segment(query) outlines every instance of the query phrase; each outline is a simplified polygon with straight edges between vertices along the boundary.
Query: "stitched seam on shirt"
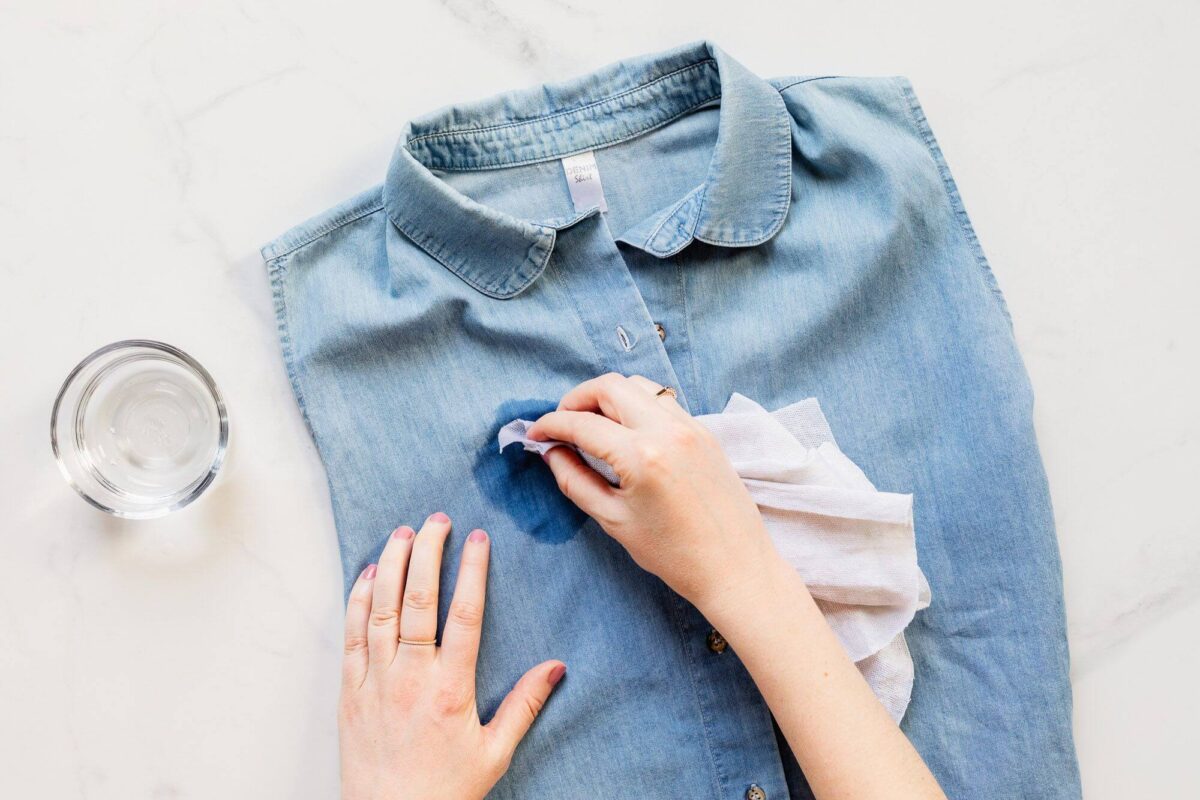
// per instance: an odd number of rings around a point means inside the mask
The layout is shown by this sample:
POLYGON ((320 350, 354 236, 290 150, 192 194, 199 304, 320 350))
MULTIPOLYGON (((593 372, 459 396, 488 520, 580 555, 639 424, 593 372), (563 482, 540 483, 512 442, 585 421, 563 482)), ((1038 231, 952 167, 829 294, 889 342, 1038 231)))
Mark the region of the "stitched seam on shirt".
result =
MULTIPOLYGON (((588 332, 589 326, 585 319, 582 305, 576 295, 564 281, 563 291, 570 297, 574 312, 583 330, 588 332)), ((597 343, 598 335, 589 335, 585 337, 590 345, 595 359, 595 363, 608 367, 610 363, 601 352, 597 343)))
POLYGON ((465 274, 460 266, 454 263, 444 254, 443 249, 436 245, 432 238, 412 231, 392 218, 393 223, 409 238, 423 250, 441 264, 470 285, 480 291, 490 296, 494 296, 491 285, 485 285, 465 274))
POLYGON ((758 245, 772 238, 783 226, 786 220, 786 214, 780 214, 788 209, 790 202, 790 196, 792 188, 791 149, 789 144, 788 152, 780 160, 781 164, 785 159, 788 163, 788 171, 786 184, 771 208, 771 213, 779 217, 771 226, 753 232, 750 239, 728 240, 709 238, 699 235, 694 235, 696 239, 705 243, 726 246, 738 246, 749 247, 758 245))
POLYGON ((546 156, 539 156, 516 161, 495 162, 491 161, 480 161, 473 166, 468 167, 438 164, 437 169, 446 172, 477 172, 492 169, 509 168, 557 160, 562 158, 635 139, 668 125, 683 117, 700 109, 716 100, 721 98, 721 94, 717 93, 698 102, 674 115, 651 126, 605 140, 591 143, 582 148, 546 156))
MULTIPOLYGON (((568 298, 581 328, 584 332, 591 334, 584 337, 591 347, 594 359, 594 363, 608 367, 611 362, 601 353, 598 343, 600 337, 599 326, 588 324, 581 301, 576 292, 572 288, 568 280, 564 277, 561 290, 568 298)), ((549 256, 547 256, 547 268, 549 268, 549 256)))
MULTIPOLYGON (((666 213, 661 221, 655 227, 646 239, 644 246, 648 250, 652 243, 665 224, 677 213, 680 208, 692 198, 692 192, 688 192, 666 213)), ((704 195, 702 190, 701 195, 704 195)))
POLYGON ((276 325, 287 374, 293 390, 302 417, 311 437, 315 440, 315 433, 308 411, 304 392, 299 381, 299 372, 294 353, 294 347, 290 331, 290 315, 285 296, 284 281, 287 273, 289 258, 285 255, 271 260, 268 265, 276 316, 276 325))
MULTIPOLYGON (((695 235, 694 238, 705 243, 726 246, 741 246, 748 247, 758 245, 772 238, 783 226, 786 220, 786 214, 782 214, 770 227, 753 232, 752 239, 735 241, 708 238, 701 235, 695 235)), ((788 146, 781 153, 777 160, 780 167, 787 161, 787 180, 785 186, 778 196, 771 210, 772 214, 778 215, 789 207, 792 188, 792 148, 790 130, 790 114, 788 114, 789 124, 788 146)), ((794 85, 812 80, 820 80, 824 78, 815 78, 802 80, 790 85, 794 85)), ((697 219, 703 209, 704 198, 702 195, 700 209, 698 209, 697 219)))
POLYGON ((906 80, 900 78, 892 82, 912 123, 919 133, 937 170, 949 203, 958 223, 959 230, 982 273, 980 277, 991 294, 1001 313, 1011 329, 1013 322, 1004 296, 972 224, 955 181, 930 125, 913 90, 906 80))
POLYGON ((551 238, 549 244, 545 246, 545 254, 541 257, 540 264, 535 260, 534 251, 543 244, 540 239, 533 242, 527 252, 527 262, 535 264, 535 268, 533 275, 523 280, 522 284, 513 294, 523 291, 527 287, 539 276, 543 273, 553 252, 557 239, 557 230, 551 229, 549 234, 551 238))
POLYGON ((338 218, 322 225, 296 243, 289 246, 277 252, 272 249, 271 259, 284 257, 306 246, 339 228, 375 213, 383 208, 385 204, 381 201, 373 204, 366 208, 342 218, 338 218))
POLYGON ((803 78, 792 82, 778 88, 777 90, 781 93, 786 90, 795 86, 809 82, 839 78, 844 76, 827 75, 825 76, 820 76, 803 78))
POLYGON ((634 93, 642 91, 682 73, 701 68, 716 61, 710 58, 677 69, 645 83, 637 85, 617 94, 601 98, 577 108, 568 109, 550 114, 483 127, 450 129, 423 134, 408 141, 409 144, 437 139, 457 137, 461 138, 480 133, 485 133, 508 129, 578 113, 610 103, 634 93))
POLYGON ((722 787, 727 782, 727 778, 717 762, 710 721, 706 713, 695 666, 689 652, 689 642, 685 630, 686 624, 684 602, 675 595, 671 606, 675 616, 676 629, 685 653, 689 653, 689 657, 685 661, 691 681, 694 697, 704 733, 707 754, 713 776, 714 797, 721 798, 723 794, 722 787))
MULTIPOLYGON (((438 246, 431 237, 415 233, 388 214, 391 220, 402 233, 429 255, 473 288, 495 299, 508 299, 528 287, 534 278, 526 279, 517 289, 504 292, 500 291, 500 287, 513 273, 509 273, 488 284, 484 284, 466 273, 462 266, 455 263, 445 252, 445 248, 438 246)), ((552 230, 552 242, 546 249, 546 253, 539 265, 532 252, 541 245, 541 241, 535 241, 526 253, 526 261, 535 264, 535 277, 543 271, 553 251, 555 235, 552 230)))
POLYGON ((915 95, 902 86, 896 88, 910 120, 919 133, 934 163, 955 215, 967 244, 979 261, 984 262, 983 255, 977 251, 977 241, 966 217, 965 208, 955 199, 958 194, 956 186, 945 162, 927 119, 917 103, 915 95))
POLYGON ((692 379, 692 389, 698 389, 701 385, 699 378, 695 348, 692 344, 696 341, 687 290, 687 280, 686 271, 680 261, 676 258, 676 268, 679 281, 681 301, 684 317, 684 321, 692 379))

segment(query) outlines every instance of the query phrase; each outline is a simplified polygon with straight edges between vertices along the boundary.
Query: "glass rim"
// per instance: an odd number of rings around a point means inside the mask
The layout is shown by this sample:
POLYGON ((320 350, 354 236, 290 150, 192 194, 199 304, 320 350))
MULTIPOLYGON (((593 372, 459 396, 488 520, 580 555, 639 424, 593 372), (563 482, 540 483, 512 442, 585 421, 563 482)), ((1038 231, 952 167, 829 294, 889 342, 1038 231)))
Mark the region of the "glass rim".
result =
POLYGON ((51 447, 60 472, 74 491, 88 503, 99 510, 116 517, 130 519, 149 519, 163 516, 187 506, 199 497, 214 481, 225 458, 229 434, 228 416, 223 396, 211 375, 197 360, 181 349, 160 341, 149 339, 123 339, 100 347, 83 358, 68 374, 61 384, 52 407, 50 421, 51 447), (162 352, 177 360, 194 373, 212 397, 218 414, 219 430, 215 454, 206 474, 169 504, 149 507, 143 510, 128 510, 113 508, 89 494, 75 479, 65 461, 60 448, 58 426, 64 398, 82 372, 98 360, 114 352, 133 349, 146 349, 162 352))

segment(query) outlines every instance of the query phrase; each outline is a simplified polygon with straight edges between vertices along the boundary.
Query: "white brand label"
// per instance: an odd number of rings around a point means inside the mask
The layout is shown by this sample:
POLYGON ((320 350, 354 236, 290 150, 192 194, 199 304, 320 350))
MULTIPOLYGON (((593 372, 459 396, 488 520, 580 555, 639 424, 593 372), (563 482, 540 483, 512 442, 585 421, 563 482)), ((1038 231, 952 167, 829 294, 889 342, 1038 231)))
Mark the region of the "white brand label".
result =
POLYGON ((563 158, 562 163, 568 187, 576 213, 582 213, 593 207, 598 207, 601 212, 608 212, 598 168, 593 153, 589 151, 563 158))

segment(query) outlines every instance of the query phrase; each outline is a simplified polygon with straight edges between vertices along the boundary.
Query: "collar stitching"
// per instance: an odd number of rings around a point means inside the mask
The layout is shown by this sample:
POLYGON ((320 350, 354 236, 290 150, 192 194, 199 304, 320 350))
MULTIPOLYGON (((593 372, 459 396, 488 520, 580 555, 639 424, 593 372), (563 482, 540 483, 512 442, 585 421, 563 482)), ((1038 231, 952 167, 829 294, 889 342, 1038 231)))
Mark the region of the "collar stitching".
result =
POLYGON ((466 273, 465 265, 456 263, 444 254, 444 248, 437 247, 428 236, 418 234, 399 222, 392 214, 388 213, 388 217, 400 232, 416 244, 431 257, 469 285, 488 296, 497 299, 508 299, 518 294, 526 288, 539 276, 546 266, 553 251, 557 232, 551 229, 549 233, 550 241, 548 246, 541 237, 534 240, 526 254, 526 264, 534 264, 533 273, 522 281, 514 291, 504 293, 499 289, 512 275, 503 276, 489 284, 484 284, 466 273), (540 246, 546 248, 539 264, 533 253, 540 246))
POLYGON ((409 140, 409 144, 444 138, 465 137, 532 124, 574 114, 607 104, 634 93, 642 91, 682 73, 715 63, 715 59, 711 57, 676 69, 644 83, 639 84, 616 94, 598 99, 582 106, 553 113, 494 125, 471 128, 448 129, 419 135, 409 140))
POLYGON ((651 244, 668 221, 672 219, 682 206, 692 199, 697 189, 694 189, 687 193, 669 210, 646 238, 643 248, 647 250, 651 250, 651 244))
MULTIPOLYGON (((472 172, 500 168, 508 168, 548 162, 591 150, 595 150, 635 139, 671 124, 677 120, 698 110, 721 98, 719 91, 717 94, 707 97, 672 116, 654 124, 629 133, 625 133, 609 139, 598 141, 580 149, 562 152, 551 155, 534 157, 516 161, 476 161, 473 166, 439 165, 435 168, 441 171, 450 172, 472 172)), ((424 165, 414 154, 413 159, 424 165)))
MULTIPOLYGON (((704 243, 723 246, 739 246, 752 247, 763 243, 774 237, 786 222, 787 211, 790 207, 793 179, 791 150, 792 146, 790 131, 790 115, 785 114, 780 120, 781 135, 778 140, 781 143, 777 157, 777 169, 782 170, 786 167, 786 183, 783 190, 778 194, 772 212, 775 217, 771 225, 760 233, 756 231, 750 240, 737 242, 707 237, 697 233, 694 238, 704 243)), ((782 90, 777 90, 782 103, 782 90)))

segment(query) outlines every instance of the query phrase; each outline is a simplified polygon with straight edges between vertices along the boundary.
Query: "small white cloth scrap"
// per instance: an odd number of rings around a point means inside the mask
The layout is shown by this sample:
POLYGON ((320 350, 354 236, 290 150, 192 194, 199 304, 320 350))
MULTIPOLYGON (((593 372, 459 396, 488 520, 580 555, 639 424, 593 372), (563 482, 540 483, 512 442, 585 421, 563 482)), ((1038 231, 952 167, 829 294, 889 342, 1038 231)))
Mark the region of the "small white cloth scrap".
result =
MULTIPOLYGON (((715 436, 757 504, 774 545, 802 577, 833 631, 894 720, 900 722, 909 703, 914 677, 913 661, 902 633, 918 611, 929 606, 930 588, 918 565, 912 511, 912 495, 878 491, 862 471, 839 449, 817 400, 810 398, 771 412, 736 392, 721 413, 696 417, 715 436)), ((499 431, 500 450, 518 441, 527 451, 543 453, 566 442, 535 442, 526 437, 531 421, 514 420, 499 431)), ((580 451, 581 457, 615 486, 619 481, 609 464, 580 451)))

